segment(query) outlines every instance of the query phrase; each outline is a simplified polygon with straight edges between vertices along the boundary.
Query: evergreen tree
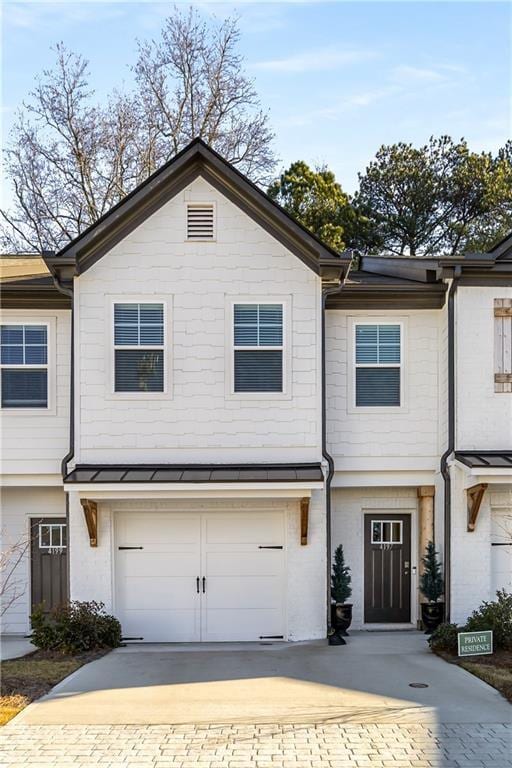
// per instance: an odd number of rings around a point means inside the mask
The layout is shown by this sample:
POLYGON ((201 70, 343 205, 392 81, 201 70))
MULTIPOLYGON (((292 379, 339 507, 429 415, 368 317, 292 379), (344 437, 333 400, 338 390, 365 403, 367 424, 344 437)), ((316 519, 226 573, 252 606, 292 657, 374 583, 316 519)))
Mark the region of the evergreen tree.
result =
POLYGON ((332 567, 331 584, 331 596, 336 603, 343 603, 352 595, 350 568, 345 564, 343 546, 340 544, 336 549, 334 555, 334 562, 332 567))
POLYGON ((424 569, 420 579, 420 590, 429 602, 437 602, 444 592, 444 582, 441 571, 441 565, 438 558, 434 543, 429 541, 426 549, 426 553, 422 558, 422 563, 424 569))

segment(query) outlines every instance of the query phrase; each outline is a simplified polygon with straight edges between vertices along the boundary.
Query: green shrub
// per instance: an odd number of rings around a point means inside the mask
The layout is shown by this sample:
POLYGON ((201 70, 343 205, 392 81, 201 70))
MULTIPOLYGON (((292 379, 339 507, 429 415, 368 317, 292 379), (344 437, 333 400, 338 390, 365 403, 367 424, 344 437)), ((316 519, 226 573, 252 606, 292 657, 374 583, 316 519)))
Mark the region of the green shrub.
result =
POLYGON ((441 567, 435 547, 434 542, 429 541, 427 545, 425 554, 422 558, 423 572, 420 578, 420 590, 429 602, 436 603, 444 593, 444 581, 442 576, 441 567))
POLYGON ((350 568, 346 565, 344 557, 343 547, 340 543, 337 547, 334 554, 334 561, 332 566, 331 581, 331 597, 337 603, 343 604, 352 595, 350 568))
POLYGON ((476 610, 471 615, 468 619, 464 629, 466 631, 474 631, 493 630, 494 647, 508 650, 512 650, 512 595, 503 590, 497 592, 497 598, 495 601, 485 602, 476 610))
POLYGON ((121 642, 121 626, 118 620, 114 617, 105 613, 104 604, 93 601, 89 602, 73 601, 44 614, 44 606, 38 606, 31 615, 32 631, 31 640, 36 647, 45 650, 54 650, 69 654, 73 654, 103 648, 111 648, 119 646, 121 642))
POLYGON ((436 628, 430 636, 428 641, 432 650, 439 651, 443 651, 457 654, 458 650, 458 639, 457 635, 461 628, 452 623, 442 623, 436 628))

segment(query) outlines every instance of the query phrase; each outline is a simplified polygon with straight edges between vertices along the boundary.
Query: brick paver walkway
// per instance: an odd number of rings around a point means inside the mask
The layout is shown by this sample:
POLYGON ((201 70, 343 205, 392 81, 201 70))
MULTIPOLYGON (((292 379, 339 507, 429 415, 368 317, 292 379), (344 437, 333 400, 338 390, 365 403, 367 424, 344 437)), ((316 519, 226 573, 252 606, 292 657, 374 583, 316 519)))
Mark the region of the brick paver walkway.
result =
POLYGON ((373 724, 280 725, 142 726, 32 726, 12 723, 0 731, 0 768, 49 768, 80 768, 84 766, 100 766, 108 768, 281 768, 512 768, 512 724, 448 724, 439 725, 373 724))

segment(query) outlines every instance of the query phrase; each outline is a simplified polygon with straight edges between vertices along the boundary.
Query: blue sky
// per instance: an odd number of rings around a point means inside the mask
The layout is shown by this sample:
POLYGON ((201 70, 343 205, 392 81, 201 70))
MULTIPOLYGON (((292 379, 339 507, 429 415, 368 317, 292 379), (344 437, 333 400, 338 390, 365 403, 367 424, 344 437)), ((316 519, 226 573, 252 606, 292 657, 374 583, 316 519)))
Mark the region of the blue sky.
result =
MULTIPOLYGON (((474 150, 499 148, 511 134, 511 5, 507 2, 361 2, 194 3, 205 17, 239 14, 242 35, 241 46, 249 76, 253 77, 264 108, 269 108, 271 123, 276 133, 275 149, 282 167, 297 158, 331 167, 346 190, 352 193, 357 183, 357 172, 363 170, 381 144, 400 141, 425 142, 431 134, 447 133, 457 138, 465 136, 474 150)), ((136 38, 154 38, 171 3, 137 2, 68 2, 4 2, 2 23, 3 133, 7 134, 15 112, 32 87, 36 75, 53 62, 51 46, 60 41, 90 60, 94 88, 100 100, 110 89, 131 80, 129 65, 135 61, 136 38)))

